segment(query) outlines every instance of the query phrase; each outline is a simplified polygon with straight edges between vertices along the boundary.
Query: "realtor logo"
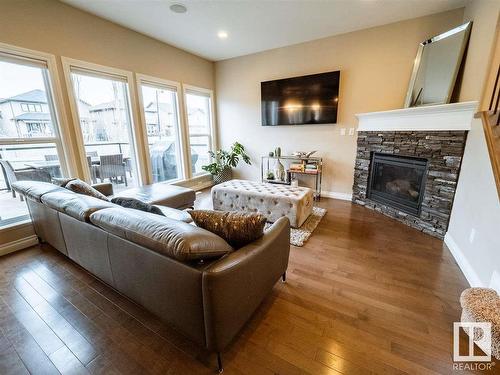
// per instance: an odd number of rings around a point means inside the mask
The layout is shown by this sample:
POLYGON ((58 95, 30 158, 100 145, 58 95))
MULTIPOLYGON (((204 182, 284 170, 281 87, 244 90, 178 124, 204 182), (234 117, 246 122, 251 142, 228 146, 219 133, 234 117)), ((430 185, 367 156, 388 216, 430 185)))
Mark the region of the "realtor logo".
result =
POLYGON ((453 358, 454 362, 491 362, 491 322, 454 322, 453 333, 453 358), (460 328, 463 328, 468 334, 468 348, 466 355, 460 355, 460 328), (474 352, 474 343, 486 354, 482 355, 475 355, 474 352))

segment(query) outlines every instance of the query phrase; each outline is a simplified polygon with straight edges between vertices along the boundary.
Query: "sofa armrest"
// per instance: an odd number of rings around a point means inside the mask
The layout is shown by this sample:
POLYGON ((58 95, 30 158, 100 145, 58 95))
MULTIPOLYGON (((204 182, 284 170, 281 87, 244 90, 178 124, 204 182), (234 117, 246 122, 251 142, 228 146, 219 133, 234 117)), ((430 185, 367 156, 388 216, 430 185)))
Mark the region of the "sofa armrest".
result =
POLYGON ((95 189, 98 190, 98 191, 106 196, 112 196, 114 193, 113 189, 113 185, 110 183, 98 183, 90 185, 95 189))
POLYGON ((223 350, 240 330, 271 290, 276 282, 286 271, 288 264, 290 245, 290 223, 287 217, 283 217, 276 221, 266 233, 258 240, 228 255, 211 265, 203 272, 202 281, 205 326, 207 349, 218 352, 223 350))
POLYGON ((26 169, 18 170, 14 171, 15 177, 16 175, 17 180, 21 181, 24 180, 35 181, 46 182, 50 183, 51 181, 51 175, 46 171, 47 170, 30 168, 31 169, 26 169))

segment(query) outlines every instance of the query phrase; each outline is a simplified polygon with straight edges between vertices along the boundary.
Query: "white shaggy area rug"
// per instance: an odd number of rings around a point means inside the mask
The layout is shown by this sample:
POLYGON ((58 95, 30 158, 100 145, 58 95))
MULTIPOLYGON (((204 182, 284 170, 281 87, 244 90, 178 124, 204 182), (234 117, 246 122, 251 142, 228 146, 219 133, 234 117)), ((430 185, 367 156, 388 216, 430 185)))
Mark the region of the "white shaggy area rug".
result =
MULTIPOLYGON (((324 216, 328 210, 318 207, 313 207, 312 214, 306 220, 301 227, 297 228, 291 228, 290 240, 290 244, 299 247, 303 246, 305 242, 309 239, 313 232, 324 216)), ((273 223, 266 223, 265 229, 268 229, 273 223)))

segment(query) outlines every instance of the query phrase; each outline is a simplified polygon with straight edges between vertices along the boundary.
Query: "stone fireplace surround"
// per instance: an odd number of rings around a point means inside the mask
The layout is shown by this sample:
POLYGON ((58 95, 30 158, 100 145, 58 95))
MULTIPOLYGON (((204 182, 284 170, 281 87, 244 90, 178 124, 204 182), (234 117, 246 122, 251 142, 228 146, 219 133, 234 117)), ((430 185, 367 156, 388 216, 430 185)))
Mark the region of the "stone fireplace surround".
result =
POLYGON ((356 159, 354 173, 353 196, 352 201, 402 222, 409 226, 439 238, 443 239, 447 229, 458 179, 467 133, 470 128, 473 115, 477 106, 477 102, 458 103, 361 114, 357 115, 359 121, 356 159), (388 205, 370 200, 366 196, 372 156, 374 152, 428 159, 428 167, 421 209, 418 215, 409 214, 388 205))

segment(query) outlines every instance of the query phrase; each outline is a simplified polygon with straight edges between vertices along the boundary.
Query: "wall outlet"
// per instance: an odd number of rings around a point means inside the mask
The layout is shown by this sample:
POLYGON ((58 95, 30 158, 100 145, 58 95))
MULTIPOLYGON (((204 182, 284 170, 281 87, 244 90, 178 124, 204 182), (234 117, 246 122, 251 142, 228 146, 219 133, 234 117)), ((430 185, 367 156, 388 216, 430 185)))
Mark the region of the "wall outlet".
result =
POLYGON ((473 228, 472 228, 469 235, 469 242, 472 244, 474 241, 476 233, 476 230, 473 228))
POLYGON ((354 134, 354 128, 349 128, 349 136, 353 136, 354 134))
POLYGON ((340 134, 341 136, 345 136, 346 134, 346 128, 341 128, 340 130, 340 134))

